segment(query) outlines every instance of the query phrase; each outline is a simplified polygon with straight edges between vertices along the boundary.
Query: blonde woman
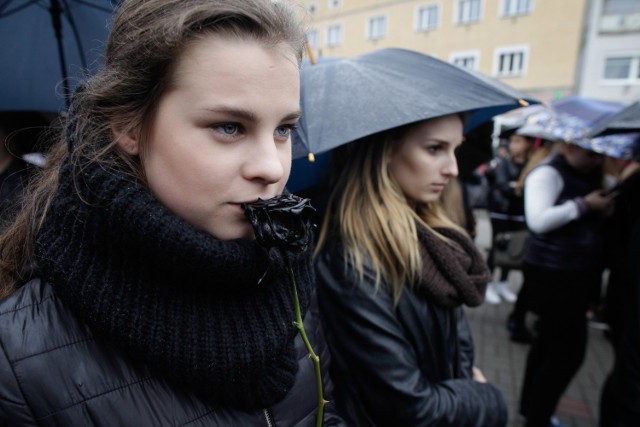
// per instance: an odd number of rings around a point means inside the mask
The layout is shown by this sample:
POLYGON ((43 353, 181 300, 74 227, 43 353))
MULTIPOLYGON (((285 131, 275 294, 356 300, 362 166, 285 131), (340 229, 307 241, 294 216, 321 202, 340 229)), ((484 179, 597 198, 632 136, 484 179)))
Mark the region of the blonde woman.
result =
POLYGON ((462 305, 476 306, 482 303, 489 276, 488 268, 465 231, 446 217, 438 203, 445 186, 458 174, 454 151, 462 141, 463 123, 458 115, 448 115, 369 136, 338 149, 335 156, 338 160, 333 168, 334 182, 316 252, 319 302, 325 323, 331 352, 337 404, 343 415, 356 425, 382 425, 423 426, 427 425, 500 426, 506 424, 506 407, 500 391, 486 382, 481 372, 473 366, 473 345, 462 305))

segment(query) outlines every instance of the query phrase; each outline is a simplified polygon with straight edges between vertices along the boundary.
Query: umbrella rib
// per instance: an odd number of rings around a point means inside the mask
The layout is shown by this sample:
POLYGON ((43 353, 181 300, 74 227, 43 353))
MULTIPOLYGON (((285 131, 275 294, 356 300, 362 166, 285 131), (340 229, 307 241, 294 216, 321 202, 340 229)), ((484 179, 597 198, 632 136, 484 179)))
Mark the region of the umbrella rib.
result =
POLYGON ((87 66, 86 58, 84 52, 79 32, 73 16, 69 7, 68 0, 61 0, 64 5, 63 14, 66 18, 72 31, 83 69, 83 71, 86 70, 87 66))
POLYGON ((5 0, 0 6, 0 18, 4 18, 22 10, 38 2, 38 0, 32 0, 25 3, 12 9, 7 9, 14 0, 5 0))
POLYGON ((113 13, 113 9, 98 5, 95 4, 87 1, 81 0, 75 0, 75 2, 91 8, 109 13, 113 13))

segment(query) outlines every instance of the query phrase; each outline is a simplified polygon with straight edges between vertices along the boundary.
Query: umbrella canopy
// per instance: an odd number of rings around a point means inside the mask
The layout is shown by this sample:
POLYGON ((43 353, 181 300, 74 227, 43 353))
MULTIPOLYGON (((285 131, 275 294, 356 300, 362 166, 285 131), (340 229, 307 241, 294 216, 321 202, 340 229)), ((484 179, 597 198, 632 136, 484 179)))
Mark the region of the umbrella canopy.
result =
MULTIPOLYGON (((294 135, 294 157, 301 157, 311 153, 320 153, 368 135, 418 121, 450 114, 466 112, 477 113, 485 109, 495 109, 486 116, 488 121, 498 108, 503 112, 527 103, 520 98, 514 96, 513 89, 508 92, 487 80, 456 66, 419 52, 394 48, 387 48, 350 58, 324 62, 304 67, 301 72, 301 94, 302 116, 294 135)), ((477 118, 476 125, 484 122, 477 118)))
POLYGON ((640 101, 637 101, 629 105, 610 117, 600 122, 591 132, 593 136, 599 136, 632 132, 640 132, 640 101))
POLYGON ((522 126, 515 132, 521 135, 535 137, 541 137, 549 140, 573 143, 591 151, 606 155, 614 158, 629 159, 637 157, 640 152, 640 134, 634 133, 610 134, 592 137, 598 131, 621 115, 624 110, 621 103, 584 98, 576 96, 551 103, 550 107, 534 106, 512 111, 504 116, 521 117, 522 126))
POLYGON ((627 160, 632 159, 638 159, 640 156, 640 133, 630 133, 610 134, 597 137, 588 140, 590 150, 603 154, 610 157, 627 160))
POLYGON ((101 62, 101 52, 108 35, 109 23, 117 1, 107 0, 5 0, 0 3, 0 91, 0 110, 58 112, 66 108, 65 97, 74 89, 78 81, 88 72, 94 71, 101 62))
POLYGON ((578 96, 572 96, 551 102, 552 110, 561 115, 569 115, 577 117, 584 122, 585 126, 592 128, 597 124, 619 112, 625 106, 622 103, 589 98, 578 96))

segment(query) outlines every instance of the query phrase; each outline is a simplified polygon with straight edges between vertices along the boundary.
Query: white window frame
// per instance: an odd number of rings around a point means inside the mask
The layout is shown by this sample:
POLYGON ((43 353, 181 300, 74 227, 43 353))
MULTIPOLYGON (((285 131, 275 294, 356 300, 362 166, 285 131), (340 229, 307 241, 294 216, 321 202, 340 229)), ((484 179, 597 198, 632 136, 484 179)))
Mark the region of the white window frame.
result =
POLYGON ((483 16, 484 0, 454 0, 454 13, 453 20, 454 24, 460 25, 477 23, 481 21, 483 16), (478 11, 476 16, 472 17, 471 14, 472 6, 477 4, 478 11))
POLYGON ((468 50, 466 51, 459 51, 453 52, 449 54, 449 62, 455 65, 468 69, 476 71, 479 69, 480 54, 480 50, 468 50), (469 67, 465 64, 456 63, 462 60, 464 61, 472 59, 473 63, 471 67, 469 67))
POLYGON ((377 14, 379 15, 374 15, 367 18, 366 26, 365 31, 365 38, 368 40, 377 40, 385 38, 387 34, 388 19, 386 14, 377 14))
POLYGON ((325 45, 328 47, 333 47, 341 45, 343 43, 344 33, 344 26, 340 22, 336 24, 332 24, 327 26, 326 33, 326 40, 325 45), (332 35, 332 31, 337 31, 338 36, 337 39, 339 40, 334 40, 332 35))
POLYGON ((532 12, 534 4, 534 0, 500 0, 499 7, 499 17, 512 17, 526 15, 530 14, 532 12))
POLYGON ((601 83, 608 85, 640 85, 640 51, 632 51, 628 52, 617 52, 614 54, 609 54, 605 55, 602 65, 601 83), (629 72, 627 78, 606 78, 605 73, 606 72, 607 60, 612 59, 616 59, 619 58, 629 58, 630 60, 629 72))
POLYGON ((441 16, 440 18, 441 8, 439 3, 431 3, 418 6, 415 11, 415 18, 414 27, 416 31, 421 32, 431 31, 437 29, 440 25, 441 16), (423 19, 422 21, 423 13, 429 12, 426 24, 427 25, 423 25, 423 19), (435 16, 435 24, 431 25, 430 21, 433 16, 435 16), (435 12, 432 10, 435 9, 435 12))
MULTIPOLYGON (((529 53, 529 45, 512 45, 510 46, 497 47, 494 51, 493 72, 493 76, 504 77, 517 77, 526 75, 528 69, 529 53), (501 63, 501 55, 513 55, 515 54, 522 54, 520 61, 520 67, 516 70, 510 70, 504 71, 500 69, 501 63)), ((518 58, 512 57, 512 60, 518 58)))

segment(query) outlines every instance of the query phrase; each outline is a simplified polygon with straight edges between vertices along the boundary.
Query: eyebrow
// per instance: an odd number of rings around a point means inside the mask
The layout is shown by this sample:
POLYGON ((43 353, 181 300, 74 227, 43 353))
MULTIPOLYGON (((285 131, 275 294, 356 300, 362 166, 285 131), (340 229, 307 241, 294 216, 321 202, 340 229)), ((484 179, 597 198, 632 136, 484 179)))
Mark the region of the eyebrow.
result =
POLYGON ((454 144, 460 145, 463 141, 464 143, 464 139, 459 142, 455 141, 454 142, 446 140, 442 140, 437 138, 427 138, 424 140, 429 141, 436 142, 441 144, 445 144, 449 145, 454 144))
MULTIPOLYGON (((208 111, 223 114, 253 122, 257 121, 257 116, 251 111, 244 109, 235 108, 231 107, 216 107, 212 108, 204 108, 205 111, 208 111)), ((282 121, 297 120, 301 117, 301 110, 297 110, 285 115, 282 119, 282 121)))

